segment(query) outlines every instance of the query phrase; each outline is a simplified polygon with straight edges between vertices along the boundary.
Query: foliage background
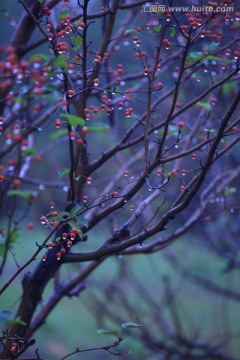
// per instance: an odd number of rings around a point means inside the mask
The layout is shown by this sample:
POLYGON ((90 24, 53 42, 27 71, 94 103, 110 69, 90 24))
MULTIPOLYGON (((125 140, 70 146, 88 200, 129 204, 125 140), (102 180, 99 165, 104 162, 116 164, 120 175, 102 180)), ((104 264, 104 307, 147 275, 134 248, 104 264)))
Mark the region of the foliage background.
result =
MULTIPOLYGON (((239 212, 226 212, 213 217, 213 222, 205 223, 203 218, 191 232, 179 239, 171 248, 155 254, 132 256, 122 258, 114 257, 107 260, 100 266, 99 270, 91 275, 85 284, 87 289, 78 297, 64 299, 49 317, 46 324, 36 334, 37 343, 44 344, 41 348, 41 357, 48 359, 57 359, 64 353, 70 353, 75 347, 85 348, 110 343, 112 339, 95 333, 101 327, 119 328, 121 323, 129 321, 141 322, 146 330, 160 338, 165 338, 158 321, 162 316, 174 325, 169 307, 164 305, 166 278, 171 285, 182 330, 186 337, 191 337, 194 332, 200 332, 202 338, 209 342, 218 343, 236 358, 240 353, 239 330, 240 316, 239 303, 228 298, 216 295, 199 286, 190 282, 173 267, 169 259, 172 254, 182 261, 185 267, 224 287, 235 289, 239 288, 240 275, 237 267, 228 272, 226 257, 219 256, 210 250, 209 240, 222 242, 225 247, 228 239, 239 237, 239 212), (154 310, 145 299, 143 292, 139 292, 134 281, 135 277, 140 281, 145 292, 159 305, 154 310), (134 310, 131 314, 125 310, 122 294, 134 310), (227 333, 236 334, 222 344, 221 340, 227 333), (110 295, 108 291, 114 281, 117 290, 110 295), (107 311, 102 311, 107 304, 107 311)), ((48 202, 54 199, 57 207, 61 205, 61 198, 58 191, 52 189, 41 192, 25 225, 31 220, 34 224, 34 231, 23 231, 13 250, 22 264, 34 251, 36 242, 40 243, 45 229, 38 224, 39 215, 48 211, 48 202)), ((140 337, 141 329, 132 330, 120 346, 126 358, 139 360, 144 359, 152 360, 159 359, 159 354, 154 354, 140 337)), ((50 168, 45 168, 43 162, 34 166, 28 176, 36 178, 46 174, 49 180, 56 180, 56 173, 62 168, 67 167, 68 159, 65 155, 64 145, 60 145, 51 153, 50 168)), ((17 2, 1 0, 1 8, 8 10, 8 16, 1 16, 0 43, 7 44, 13 31, 8 18, 21 15, 21 7, 17 2)), ((21 275, 2 297, 1 308, 15 313, 21 291, 21 275)), ((92 248, 108 235, 107 228, 101 228, 101 232, 92 230, 91 243, 86 246, 92 248)), ((135 68, 126 48, 119 57, 119 62, 134 72, 135 68)), ((77 357, 88 360, 113 358, 108 354, 91 352, 77 357)), ((14 259, 9 257, 7 268, 1 280, 3 284, 15 270, 14 259)), ((98 137, 98 144, 104 146, 113 140, 102 133, 92 134, 92 143, 98 137)), ((72 264, 62 269, 66 278, 80 265, 72 264)), ((41 143, 47 145, 50 139, 45 133, 38 135, 36 146, 41 143)), ((235 152, 235 157, 225 160, 234 164, 239 153, 239 145, 235 152)), ((141 9, 134 20, 133 27, 138 23, 141 9)), ((49 295, 53 284, 49 283, 45 296, 49 295)), ((239 203, 239 190, 234 195, 234 201, 239 203)), ((111 176, 106 167, 105 182, 111 176)), ((29 349, 28 355, 33 357, 33 350, 29 349)), ((169 86, 173 80, 169 78, 169 86)), ((42 51, 47 51, 43 45, 42 51)), ((232 97, 231 92, 227 96, 232 97)), ((141 112, 141 106, 137 111, 141 112)), ((182 222, 180 217, 177 221, 182 222)))

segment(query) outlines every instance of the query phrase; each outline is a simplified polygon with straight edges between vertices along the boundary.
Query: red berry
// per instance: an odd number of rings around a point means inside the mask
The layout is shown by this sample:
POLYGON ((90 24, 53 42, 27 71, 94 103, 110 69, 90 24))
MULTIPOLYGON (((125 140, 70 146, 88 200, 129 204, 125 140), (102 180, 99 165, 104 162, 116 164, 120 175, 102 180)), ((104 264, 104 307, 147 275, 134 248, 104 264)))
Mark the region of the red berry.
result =
POLYGON ((157 173, 158 176, 162 174, 162 170, 160 169, 158 169, 156 173, 157 173))
POLYGON ((46 222, 46 217, 45 216, 41 216, 40 218, 40 222, 43 224, 47 223, 46 222))
POLYGON ((183 123, 185 122, 179 122, 178 125, 179 128, 183 128, 185 124, 183 123))
POLYGON ((88 196, 84 195, 82 198, 83 202, 86 202, 88 198, 88 196))
POLYGON ((76 234, 72 232, 70 235, 70 238, 72 241, 75 240, 76 234))
POLYGON ((21 184, 21 180, 19 179, 14 179, 13 184, 14 187, 16 188, 20 186, 21 184))
POLYGON ((78 25, 78 26, 80 29, 84 29, 86 26, 87 25, 83 22, 79 22, 78 25))
POLYGON ((0 182, 2 182, 5 178, 3 174, 0 174, 0 182))
POLYGON ((28 229, 31 230, 33 229, 33 223, 28 223, 27 226, 28 229))
POLYGON ((70 239, 67 243, 67 247, 71 247, 72 245, 72 241, 70 239))
POLYGON ((60 128, 61 124, 61 120, 59 119, 57 119, 56 122, 56 128, 60 128))
POLYGON ((84 142, 82 138, 78 138, 76 142, 77 142, 78 145, 82 145, 84 142))
POLYGON ((118 192, 116 191, 114 192, 113 193, 113 197, 117 197, 118 196, 118 192))
POLYGON ((82 135, 86 135, 88 133, 88 129, 85 125, 83 128, 82 126, 81 133, 82 135))

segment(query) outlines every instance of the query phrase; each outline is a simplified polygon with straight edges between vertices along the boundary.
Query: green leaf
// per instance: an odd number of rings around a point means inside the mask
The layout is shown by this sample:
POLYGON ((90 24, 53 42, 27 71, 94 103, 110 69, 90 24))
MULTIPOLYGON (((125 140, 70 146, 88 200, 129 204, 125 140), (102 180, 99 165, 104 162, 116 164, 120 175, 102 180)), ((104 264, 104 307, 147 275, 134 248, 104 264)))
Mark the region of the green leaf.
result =
POLYGON ((15 189, 13 190, 9 190, 7 193, 7 195, 12 196, 20 196, 26 199, 28 199, 32 197, 32 196, 36 196, 37 193, 35 192, 30 191, 26 191, 15 189))
POLYGON ((32 156, 36 154, 37 152, 38 151, 34 148, 30 148, 26 149, 27 150, 23 153, 27 156, 32 156))
POLYGON ((226 196, 237 192, 237 189, 235 187, 231 187, 224 190, 224 195, 226 196))
POLYGON ((0 244, 0 256, 2 257, 4 255, 5 251, 5 245, 4 244, 0 244))
POLYGON ((153 30, 157 33, 159 33, 161 29, 162 25, 160 23, 158 26, 153 28, 153 30))
POLYGON ((47 61, 49 60, 49 57, 46 55, 42 53, 39 53, 32 55, 29 60, 31 62, 32 62, 36 59, 41 59, 47 61))
POLYGON ((65 10, 62 12, 61 13, 58 17, 59 19, 63 19, 65 17, 69 15, 69 11, 67 10, 65 10))
POLYGON ((68 130, 66 129, 62 129, 58 130, 52 134, 50 135, 50 139, 53 140, 55 140, 62 136, 64 136, 68 134, 68 130))
POLYGON ((209 55, 205 57, 204 58, 203 60, 205 60, 203 61, 208 60, 223 61, 224 60, 220 58, 212 55, 209 55))
POLYGON ((176 29, 173 27, 171 27, 170 30, 170 37, 173 38, 174 37, 176 33, 176 29))
POLYGON ((223 61, 222 59, 213 55, 209 55, 205 57, 204 57, 201 52, 197 52, 197 51, 195 52, 191 52, 189 56, 187 56, 186 60, 189 65, 192 65, 197 62, 201 60, 202 61, 209 61, 207 60, 213 61, 211 60, 219 61, 223 61))
POLYGON ((68 120, 70 125, 73 126, 79 126, 77 125, 84 126, 85 124, 85 120, 83 118, 69 114, 61 114, 60 116, 67 119, 68 120))
POLYGON ((210 104, 208 103, 199 101, 199 102, 196 103, 197 105, 203 107, 205 110, 210 111, 212 108, 210 104))
POLYGON ((71 38, 72 40, 78 48, 80 48, 82 44, 83 39, 82 38, 80 35, 78 36, 72 36, 71 38))
POLYGON ((55 240, 57 242, 59 242, 61 239, 61 237, 56 237, 55 240))
POLYGON ((125 29, 124 35, 128 35, 132 33, 136 33, 138 31, 135 29, 127 29, 126 31, 125 29))
POLYGON ((8 15, 8 11, 5 9, 0 9, 0 16, 7 16, 8 15))
POLYGON ((235 86, 234 82, 230 82, 225 84, 224 84, 222 88, 222 92, 224 95, 228 95, 233 91, 235 86))
POLYGON ((131 328, 137 328, 142 326, 142 324, 137 324, 129 322, 128 323, 124 323, 121 325, 123 330, 125 330, 131 328))
POLYGON ((58 220, 64 217, 69 217, 72 215, 68 212, 62 212, 60 213, 56 216, 55 217, 51 216, 53 213, 53 211, 48 214, 49 215, 52 217, 48 218, 48 221, 53 221, 58 220))
POLYGON ((51 84, 47 84, 45 87, 47 89, 53 92, 58 91, 58 87, 55 85, 51 84))
POLYGON ((21 234, 21 231, 17 230, 13 230, 15 231, 10 232, 9 236, 10 240, 11 243, 17 240, 17 238, 19 238, 21 234))
POLYGON ((62 54, 58 56, 54 59, 54 61, 53 62, 55 66, 63 68, 67 68, 68 66, 68 64, 66 60, 66 56, 62 54))
POLYGON ((25 326, 28 324, 22 320, 12 319, 9 320, 7 320, 6 323, 7 326, 11 326, 17 324, 25 326))
POLYGON ((76 206, 72 208, 71 213, 72 216, 75 215, 79 210, 80 212, 81 206, 77 205, 76 206))
POLYGON ((112 335, 118 336, 118 332, 119 334, 118 330, 101 329, 100 329, 97 331, 97 334, 101 334, 112 335))
POLYGON ((63 175, 68 174, 70 173, 70 169, 69 168, 65 168, 61 170, 59 170, 58 175, 60 177, 60 179, 63 175))
POLYGON ((16 96, 14 98, 13 96, 13 101, 19 103, 21 106, 26 107, 27 105, 27 101, 24 99, 20 97, 16 96))
POLYGON ((110 128, 110 126, 106 124, 100 123, 93 123, 92 125, 88 126, 88 130, 95 131, 102 131, 109 130, 110 128))
POLYGON ((46 0, 38 0, 41 4, 46 0))

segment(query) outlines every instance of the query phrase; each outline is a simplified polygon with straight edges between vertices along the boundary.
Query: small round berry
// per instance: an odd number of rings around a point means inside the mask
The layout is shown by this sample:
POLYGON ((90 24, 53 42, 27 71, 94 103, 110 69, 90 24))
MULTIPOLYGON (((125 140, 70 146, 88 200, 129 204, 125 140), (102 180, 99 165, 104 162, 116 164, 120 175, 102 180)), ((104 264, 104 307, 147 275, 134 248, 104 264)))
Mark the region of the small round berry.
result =
POLYGON ((55 203, 54 202, 50 202, 49 205, 52 210, 55 206, 55 203))
POLYGON ((192 159, 196 159, 197 157, 197 156, 194 152, 192 155, 192 159))
POLYGON ((75 131, 70 131, 69 134, 70 140, 75 140, 76 136, 76 135, 75 131))
POLYGON ((178 126, 180 129, 184 127, 185 123, 184 125, 184 121, 183 123, 182 121, 178 123, 178 126))
POLYGON ((67 238, 68 234, 67 233, 63 233, 62 235, 62 239, 65 240, 67 238))
POLYGON ((41 216, 40 219, 41 224, 45 224, 46 222, 46 217, 45 216, 41 216))
POLYGON ((45 262, 47 258, 47 256, 45 255, 42 256, 42 261, 45 262))
POLYGON ((82 126, 81 133, 82 135, 86 135, 88 133, 88 129, 85 125, 83 128, 82 126))
POLYGON ((87 177, 87 184, 91 184, 92 180, 92 177, 87 177))
POLYGON ((83 30, 86 26, 86 24, 85 23, 80 21, 78 24, 78 27, 83 30))
POLYGON ((82 138, 78 138, 76 141, 78 145, 83 145, 84 142, 82 138))
POLYGON ((130 171, 126 170, 124 172, 124 176, 128 176, 129 172, 130 171))
POLYGON ((178 172, 174 169, 170 171, 172 172, 171 173, 172 175, 176 175, 177 173, 178 172))
POLYGON ((70 237, 71 241, 75 240, 76 234, 72 232, 70 235, 70 237))
POLYGON ((159 177, 162 173, 162 170, 161 169, 157 169, 156 175, 157 174, 159 177))
POLYGON ((67 243, 67 247, 71 247, 72 245, 72 241, 70 239, 67 243))
POLYGON ((52 249, 54 245, 54 243, 53 242, 49 242, 48 245, 49 249, 52 249))
POLYGON ((118 196, 118 192, 116 191, 113 192, 113 197, 117 197, 118 196))
POLYGON ((186 169, 182 169, 182 175, 185 176, 187 172, 186 169))
POLYGON ((14 179, 13 184, 14 188, 18 188, 21 184, 21 180, 19 179, 14 179))
POLYGON ((31 222, 27 224, 27 228, 30 230, 34 229, 33 228, 33 222, 32 224, 31 222))
POLYGON ((84 195, 82 198, 83 202, 86 202, 88 200, 88 196, 84 195))

